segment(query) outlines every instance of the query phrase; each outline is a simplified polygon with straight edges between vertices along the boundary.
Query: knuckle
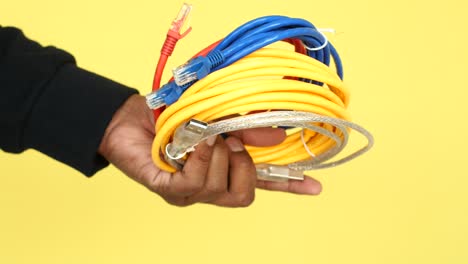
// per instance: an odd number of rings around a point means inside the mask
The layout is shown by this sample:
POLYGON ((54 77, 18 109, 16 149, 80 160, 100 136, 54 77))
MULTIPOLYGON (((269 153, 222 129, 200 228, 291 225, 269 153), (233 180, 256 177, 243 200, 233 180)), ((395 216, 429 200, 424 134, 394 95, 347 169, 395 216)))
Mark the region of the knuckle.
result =
POLYGON ((189 206, 184 202, 180 201, 173 201, 168 203, 171 203, 169 204, 179 207, 185 207, 189 206))
MULTIPOLYGON (((158 194, 161 194, 168 193, 170 185, 169 184, 170 180, 170 176, 167 173, 160 171, 156 173, 155 173, 149 177, 145 180, 143 177, 137 179, 138 181, 143 183, 147 188, 154 192, 158 194)), ((145 175, 147 174, 142 171, 141 175, 145 175)))
POLYGON ((183 184, 177 184, 172 186, 172 191, 176 194, 182 195, 187 193, 189 190, 187 185, 183 184))
POLYGON ((175 198, 164 198, 166 202, 172 205, 180 207, 186 207, 191 204, 187 202, 187 199, 181 198, 173 199, 175 198))
POLYGON ((200 162, 204 164, 206 164, 210 163, 211 159, 211 152, 206 151, 206 152, 205 151, 198 153, 198 155, 196 157, 198 162, 200 162))
POLYGON ((217 184, 210 184, 206 186, 206 191, 212 194, 217 194, 215 195, 221 194, 225 192, 227 188, 224 186, 217 184))
POLYGON ((237 168, 240 169, 245 170, 249 170, 253 168, 254 168, 254 166, 252 158, 247 154, 243 155, 243 158, 237 160, 236 165, 237 168))
POLYGON ((251 205, 254 202, 255 196, 253 192, 248 192, 250 193, 241 193, 236 195, 236 205, 239 207, 247 207, 251 205))
POLYGON ((191 192, 193 193, 197 193, 202 191, 204 186, 204 183, 200 181, 194 181, 190 184, 191 192))
POLYGON ((174 185, 173 188, 174 192, 180 195, 190 195, 194 193, 196 193, 202 190, 203 188, 203 183, 195 182, 197 181, 189 182, 187 181, 186 183, 174 185))
POLYGON ((188 174, 184 169, 181 173, 182 173, 182 178, 185 179, 183 182, 178 182, 178 184, 174 188, 176 192, 186 194, 191 194, 196 193, 202 190, 204 186, 204 181, 199 178, 201 177, 193 177, 188 174))

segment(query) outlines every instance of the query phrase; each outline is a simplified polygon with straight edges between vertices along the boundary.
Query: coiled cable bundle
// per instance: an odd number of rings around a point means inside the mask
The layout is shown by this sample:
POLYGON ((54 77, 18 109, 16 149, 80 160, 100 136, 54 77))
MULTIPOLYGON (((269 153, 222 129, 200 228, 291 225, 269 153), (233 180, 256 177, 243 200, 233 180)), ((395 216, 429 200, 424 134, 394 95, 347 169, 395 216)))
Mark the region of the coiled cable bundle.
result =
POLYGON ((183 166, 184 158, 200 141, 212 136, 242 129, 261 127, 281 127, 287 130, 287 139, 279 145, 269 147, 259 147, 247 146, 247 150, 255 162, 259 178, 269 180, 301 179, 304 171, 335 166, 351 159, 365 152, 372 147, 373 141, 372 135, 360 126, 350 122, 350 116, 346 109, 349 102, 349 92, 342 80, 343 72, 339 55, 326 37, 309 22, 305 20, 280 16, 269 16, 253 20, 239 27, 221 41, 210 46, 190 61, 174 70, 174 80, 147 96, 148 105, 153 109, 166 105, 166 109, 160 114, 156 124, 156 137, 153 144, 153 159, 157 166, 164 170, 173 172, 183 166), (349 156, 329 162, 347 146, 349 132, 352 128, 368 138, 368 144, 349 156), (282 40, 294 44, 294 51, 269 45, 282 40))

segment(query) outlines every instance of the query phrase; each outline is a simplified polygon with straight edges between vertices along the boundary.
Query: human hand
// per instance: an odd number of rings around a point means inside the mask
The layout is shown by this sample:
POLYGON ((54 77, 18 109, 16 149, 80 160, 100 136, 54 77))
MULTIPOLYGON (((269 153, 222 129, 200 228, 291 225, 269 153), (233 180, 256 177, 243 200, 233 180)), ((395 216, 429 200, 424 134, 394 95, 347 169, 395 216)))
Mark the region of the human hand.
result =
POLYGON ((272 182, 257 180, 255 167, 250 156, 244 148, 243 144, 258 146, 266 146, 278 144, 284 140, 285 134, 283 130, 270 128, 250 129, 231 133, 228 138, 214 137, 200 143, 194 152, 190 154, 182 170, 174 173, 165 172, 154 165, 151 155, 151 147, 155 134, 153 116, 151 111, 146 105, 144 96, 133 95, 118 109, 106 130, 99 149, 100 154, 125 174, 159 195, 172 205, 185 206, 199 202, 231 207, 248 206, 253 202, 256 187, 270 190, 283 191, 299 194, 320 194, 321 186, 319 182, 309 177, 305 177, 304 181, 272 182))

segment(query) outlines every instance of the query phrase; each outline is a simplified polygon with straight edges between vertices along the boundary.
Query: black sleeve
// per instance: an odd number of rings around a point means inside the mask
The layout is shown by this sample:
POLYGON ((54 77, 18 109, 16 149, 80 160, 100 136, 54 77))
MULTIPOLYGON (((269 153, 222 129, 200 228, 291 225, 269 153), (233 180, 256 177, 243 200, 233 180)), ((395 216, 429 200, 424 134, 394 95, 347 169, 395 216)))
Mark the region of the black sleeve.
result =
POLYGON ((78 170, 89 177, 109 164, 97 151, 105 130, 114 113, 125 101, 129 97, 138 91, 77 67, 74 57, 64 51, 53 47, 43 47, 37 43, 26 38, 21 31, 15 28, 0 26, 0 149, 7 152, 20 153, 29 148, 35 149, 78 170))

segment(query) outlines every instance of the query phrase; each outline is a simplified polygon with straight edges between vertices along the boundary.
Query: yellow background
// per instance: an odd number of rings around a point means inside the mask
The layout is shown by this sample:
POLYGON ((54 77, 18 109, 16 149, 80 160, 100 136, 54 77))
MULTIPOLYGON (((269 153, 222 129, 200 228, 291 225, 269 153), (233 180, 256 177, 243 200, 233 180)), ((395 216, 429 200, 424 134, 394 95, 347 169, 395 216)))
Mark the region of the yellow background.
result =
MULTIPOLYGON (((345 68, 345 79, 352 92, 351 112, 355 120, 373 132, 377 144, 370 153, 341 167, 312 173, 324 184, 324 192, 317 198, 259 191, 254 205, 246 209, 227 209, 204 205, 182 209, 166 205, 161 199, 129 179, 114 168, 109 168, 88 179, 77 172, 34 151, 18 155, 0 153, 0 263, 361 263, 468 263, 468 211, 467 126, 466 122, 468 88, 466 84, 468 53, 466 1, 403 0, 387 1, 357 0, 289 1, 261 1, 257 0, 213 1, 193 0, 192 32, 178 47, 169 64, 169 68, 181 63, 199 49, 230 32, 235 27, 257 16, 280 14, 308 19, 319 27, 334 27, 340 34, 330 37, 341 54, 345 68)), ((156 59, 167 29, 183 1, 84 1, 14 1, 0 0, 0 24, 21 27, 29 37, 47 45, 56 45, 74 54, 80 66, 139 89, 143 93, 149 91, 156 59)))

